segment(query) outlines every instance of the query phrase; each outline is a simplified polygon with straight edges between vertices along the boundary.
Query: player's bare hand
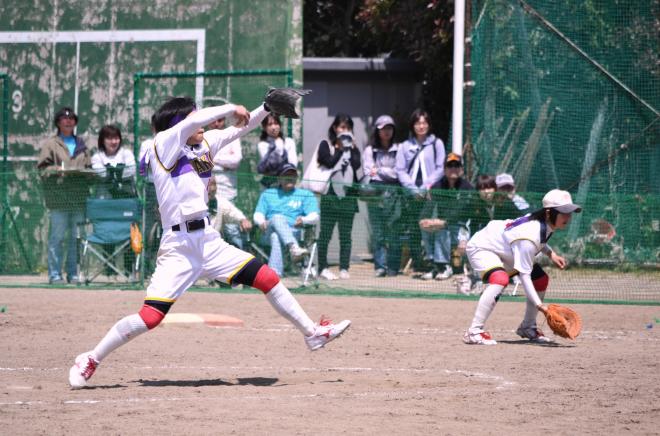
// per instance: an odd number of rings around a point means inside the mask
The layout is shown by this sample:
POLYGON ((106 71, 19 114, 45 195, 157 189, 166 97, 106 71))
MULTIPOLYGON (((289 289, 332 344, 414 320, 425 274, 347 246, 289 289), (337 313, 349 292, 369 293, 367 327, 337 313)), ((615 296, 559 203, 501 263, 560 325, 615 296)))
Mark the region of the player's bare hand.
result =
POLYGON ((294 225, 296 227, 300 227, 304 224, 303 223, 302 217, 297 217, 295 222, 294 225))
POLYGON ((239 226, 242 232, 249 232, 252 228, 253 227, 251 221, 247 219, 244 219, 240 221, 239 226))
POLYGON ((559 268, 564 270, 567 265, 567 262, 564 257, 561 256, 556 254, 557 253, 552 252, 550 256, 551 261, 559 268))
POLYGON ((234 112, 234 116, 236 119, 236 126, 241 126, 245 125, 249 122, 250 118, 250 114, 248 110, 243 106, 241 105, 237 105, 234 112))
POLYGON ((269 221, 264 221, 260 226, 260 228, 264 231, 266 231, 267 230, 269 225, 269 221))

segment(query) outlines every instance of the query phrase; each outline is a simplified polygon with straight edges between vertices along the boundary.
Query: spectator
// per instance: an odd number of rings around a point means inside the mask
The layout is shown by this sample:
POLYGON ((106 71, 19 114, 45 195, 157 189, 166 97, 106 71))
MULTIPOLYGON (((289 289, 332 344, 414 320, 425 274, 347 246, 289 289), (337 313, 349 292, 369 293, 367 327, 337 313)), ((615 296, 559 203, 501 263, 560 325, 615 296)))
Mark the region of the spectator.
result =
POLYGON ((135 176, 135 159, 131 150, 122 146, 122 138, 120 130, 116 126, 110 125, 106 125, 101 128, 98 138, 98 151, 92 157, 91 161, 92 167, 95 171, 104 181, 97 186, 97 197, 102 198, 115 198, 136 197, 134 180, 135 176))
POLYGON ((477 177, 476 188, 478 195, 473 195, 473 199, 469 216, 470 220, 470 232, 473 234, 485 227, 490 220, 494 219, 496 186, 495 177, 491 175, 483 174, 477 177))
MULTIPOLYGON (((220 149, 214 157, 214 167, 213 172, 217 187, 216 197, 222 197, 234 204, 234 200, 237 196, 238 176, 237 171, 240 165, 242 158, 242 152, 240 140, 236 139, 220 149)), ((242 233, 238 224, 231 222, 223 223, 224 230, 223 234, 225 240, 240 249, 244 248, 244 233, 242 233)), ((208 125, 208 129, 212 130, 216 129, 221 130, 225 128, 226 120, 224 117, 208 125)))
POLYGON ((253 218, 255 223, 266 232, 265 236, 269 241, 271 248, 268 265, 280 275, 284 276, 284 269, 283 248, 287 247, 293 261, 297 260, 309 252, 304 248, 300 247, 298 242, 301 237, 304 225, 316 224, 319 220, 319 210, 316 198, 312 192, 305 189, 296 188, 298 173, 296 168, 293 164, 289 163, 284 165, 279 174, 279 187, 267 189, 260 195, 253 218))
POLYGON ((89 194, 89 186, 74 172, 68 173, 69 170, 82 170, 91 166, 90 152, 82 139, 73 133, 79 119, 71 108, 63 107, 55 114, 54 123, 57 130, 56 134, 48 138, 41 143, 37 166, 41 173, 45 201, 49 212, 50 223, 48 245, 48 269, 49 283, 56 284, 65 283, 62 276, 63 244, 66 239, 67 245, 66 270, 68 283, 77 282, 77 255, 76 226, 83 222, 85 202, 89 194))
MULTIPOLYGON (((134 180, 135 176, 135 159, 131 150, 122 146, 122 138, 120 130, 114 125, 104 125, 99 132, 98 141, 98 150, 91 158, 92 169, 103 179, 96 187, 96 196, 101 199, 137 197, 134 180)), ((134 253, 127 249, 124 253, 124 267, 128 274, 132 274, 133 269, 134 253)), ((116 244, 103 244, 102 248, 107 256, 113 253, 116 244)), ((106 264, 105 271, 106 276, 115 275, 115 271, 106 264)))
MULTIPOLYGON (((469 238, 468 222, 470 193, 474 188, 468 181, 463 178, 463 166, 461 156, 454 153, 449 153, 444 164, 444 175, 432 188, 432 201, 427 204, 427 210, 438 207, 438 214, 443 222, 442 228, 434 232, 422 232, 427 257, 435 264, 432 271, 422 276, 423 279, 429 279, 446 280, 454 274, 462 274, 457 282, 459 293, 470 294, 470 279, 463 274, 463 258, 467 242, 469 238)), ((423 219, 419 225, 423 227, 423 219)), ((429 216, 428 211, 424 216, 429 216)))
POLYGON ((421 109, 416 109, 411 115, 409 124, 410 132, 409 138, 399 145, 396 161, 396 168, 400 184, 407 190, 410 195, 405 208, 406 212, 402 221, 402 226, 409 234, 409 246, 414 268, 419 271, 423 269, 421 251, 421 233, 417 230, 421 212, 427 197, 427 191, 443 176, 443 166, 446 154, 443 142, 431 133, 430 119, 427 112, 421 109))
POLYGON ((531 212, 529 203, 522 197, 516 193, 515 182, 512 176, 506 173, 497 175, 496 180, 497 191, 499 195, 496 202, 497 206, 496 217, 493 219, 509 219, 519 217, 531 212))
MULTIPOLYGON (((489 221, 494 220, 495 210, 495 205, 496 187, 495 176, 487 174, 482 174, 477 177, 476 186, 477 193, 473 193, 468 215, 469 219, 469 229, 470 234, 474 234, 484 228, 485 228, 489 221)), ((476 294, 480 294, 483 287, 479 275, 469 267, 470 272, 470 276, 472 284, 471 291, 476 294)))
POLYGON ((223 227, 223 223, 231 222, 238 224, 242 232, 248 233, 252 228, 252 223, 244 214, 244 213, 228 200, 220 196, 216 196, 217 190, 217 186, 215 181, 212 177, 209 182, 208 191, 209 189, 209 203, 215 202, 215 205, 209 205, 209 211, 211 215, 211 225, 219 232, 223 227))
POLYGON ((357 181, 356 173, 361 165, 360 153, 353 139, 353 120, 349 115, 340 113, 335 118, 328 130, 328 139, 320 142, 318 149, 318 162, 320 166, 334 170, 330 177, 328 192, 321 197, 320 207, 321 213, 320 231, 318 243, 318 257, 320 276, 327 280, 334 280, 338 278, 328 268, 327 255, 328 247, 335 225, 339 227, 340 265, 339 277, 343 279, 350 278, 348 270, 350 261, 352 243, 351 236, 354 216, 358 209, 357 204, 357 198, 346 195, 346 188, 357 181))
POLYGON ((369 178, 369 187, 377 189, 375 198, 370 199, 367 204, 371 228, 371 239, 373 250, 375 273, 376 277, 397 276, 401 260, 401 252, 400 237, 397 226, 401 213, 401 207, 396 189, 386 189, 399 185, 396 169, 396 157, 398 146, 393 141, 395 133, 395 123, 389 115, 381 115, 376 119, 371 145, 366 147, 363 156, 363 174, 369 178))
POLYGON ((257 146, 260 161, 257 167, 258 173, 264 175, 261 182, 268 187, 278 182, 273 180, 279 173, 284 165, 288 163, 296 167, 298 164, 298 159, 296 151, 296 146, 293 139, 283 136, 281 121, 278 115, 269 114, 261 123, 262 127, 262 132, 260 137, 260 141, 257 146))

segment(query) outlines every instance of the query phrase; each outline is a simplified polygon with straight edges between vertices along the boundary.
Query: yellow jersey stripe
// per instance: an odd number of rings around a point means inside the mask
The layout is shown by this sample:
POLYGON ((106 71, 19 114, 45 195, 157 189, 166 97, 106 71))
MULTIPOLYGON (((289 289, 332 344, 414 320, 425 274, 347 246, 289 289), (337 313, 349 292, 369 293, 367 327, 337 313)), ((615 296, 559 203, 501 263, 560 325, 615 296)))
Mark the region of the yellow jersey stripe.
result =
POLYGON ((489 268, 482 273, 481 275, 481 279, 482 279, 489 273, 496 269, 504 269, 504 265, 502 264, 500 264, 489 268))
POLYGON ((231 284, 234 277, 238 272, 244 268, 244 266, 255 258, 254 256, 249 256, 251 257, 247 259, 243 262, 229 274, 227 281, 228 281, 228 284, 231 284))
POLYGON ((145 301, 157 301, 169 303, 173 303, 177 300, 173 299, 157 297, 145 297, 145 301))

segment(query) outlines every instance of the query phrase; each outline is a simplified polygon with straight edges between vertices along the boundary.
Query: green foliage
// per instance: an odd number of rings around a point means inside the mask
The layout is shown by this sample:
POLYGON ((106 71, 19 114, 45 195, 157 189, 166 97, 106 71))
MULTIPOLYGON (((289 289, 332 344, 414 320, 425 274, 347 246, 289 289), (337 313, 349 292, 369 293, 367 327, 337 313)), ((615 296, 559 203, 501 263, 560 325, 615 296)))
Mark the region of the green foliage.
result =
POLYGON ((451 36, 453 25, 450 20, 453 14, 453 3, 434 0, 346 0, 338 1, 306 0, 304 4, 304 55, 322 57, 389 57, 409 59, 418 62, 423 71, 423 101, 418 103, 430 111, 435 131, 443 138, 447 138, 449 129, 451 109, 451 83, 452 47, 451 36))

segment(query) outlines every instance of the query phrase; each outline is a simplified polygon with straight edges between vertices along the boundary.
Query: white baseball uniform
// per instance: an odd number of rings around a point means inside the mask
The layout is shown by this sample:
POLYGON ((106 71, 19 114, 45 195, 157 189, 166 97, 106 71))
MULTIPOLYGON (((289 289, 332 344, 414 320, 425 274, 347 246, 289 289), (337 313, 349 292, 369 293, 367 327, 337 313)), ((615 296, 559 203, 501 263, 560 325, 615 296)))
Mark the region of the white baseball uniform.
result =
POLYGON ((544 222, 530 219, 528 215, 514 220, 498 220, 490 221, 486 227, 476 233, 469 241, 466 248, 466 252, 471 265, 482 277, 490 271, 496 268, 502 268, 510 274, 520 273, 527 296, 539 306, 541 301, 533 287, 531 279, 527 280, 532 271, 536 255, 544 249, 552 232, 551 228, 544 222))
MULTIPOLYGON (((157 134, 153 146, 147 150, 147 160, 152 170, 163 228, 163 233, 157 259, 157 265, 147 290, 146 300, 174 302, 200 277, 204 277, 230 283, 233 278, 254 256, 226 243, 209 223, 207 206, 208 198, 208 184, 212 174, 210 170, 200 174, 195 171, 189 160, 185 148, 187 139, 199 129, 216 119, 226 117, 235 111, 234 104, 199 109, 174 126, 157 134), (186 222, 205 219, 205 229, 188 232, 186 222), (179 231, 173 230, 178 225, 179 231)), ((242 128, 232 127, 220 130, 211 130, 204 133, 204 140, 194 153, 211 162, 218 150, 255 128, 269 112, 261 106, 250 113, 249 123, 242 128)))

